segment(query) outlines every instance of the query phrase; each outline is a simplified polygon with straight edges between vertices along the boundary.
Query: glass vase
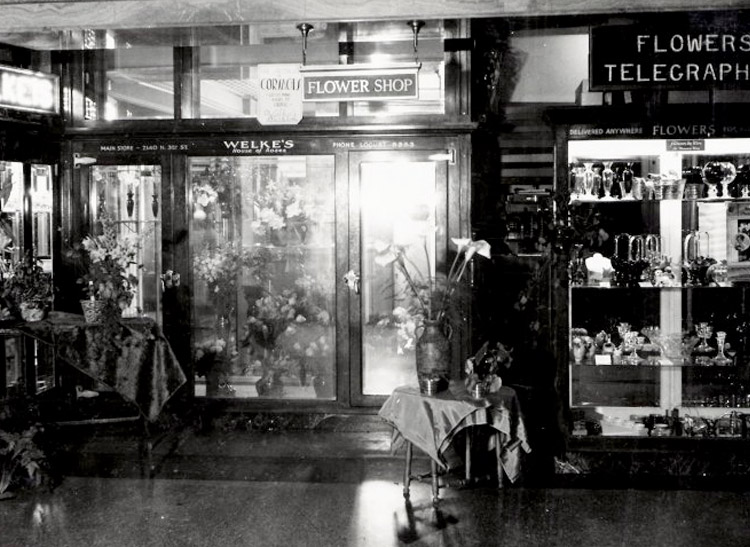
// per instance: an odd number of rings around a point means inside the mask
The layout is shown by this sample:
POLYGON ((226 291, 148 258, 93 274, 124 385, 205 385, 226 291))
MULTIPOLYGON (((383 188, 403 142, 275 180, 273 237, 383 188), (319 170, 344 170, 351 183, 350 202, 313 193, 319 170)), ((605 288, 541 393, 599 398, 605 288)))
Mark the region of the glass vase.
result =
POLYGON ((418 381, 421 393, 432 394, 448 389, 450 373, 450 343, 448 337, 444 334, 440 322, 436 320, 425 320, 424 325, 416 343, 416 365, 418 381))

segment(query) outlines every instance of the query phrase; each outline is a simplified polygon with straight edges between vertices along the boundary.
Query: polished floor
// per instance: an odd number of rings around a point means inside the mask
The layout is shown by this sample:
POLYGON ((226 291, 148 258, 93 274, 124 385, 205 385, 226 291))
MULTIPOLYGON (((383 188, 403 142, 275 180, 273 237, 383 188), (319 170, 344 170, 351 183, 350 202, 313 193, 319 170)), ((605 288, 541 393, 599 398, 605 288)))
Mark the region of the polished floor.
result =
MULTIPOLYGON (((575 547, 750 546, 750 493, 742 491, 571 488, 543 488, 520 484, 499 490, 489 483, 462 488, 457 474, 448 474, 438 509, 431 505, 429 483, 413 482, 409 504, 402 495, 402 456, 390 454, 387 430, 367 431, 311 431, 219 432, 206 435, 184 433, 175 444, 160 444, 154 452, 154 478, 148 478, 135 442, 114 441, 106 436, 95 436, 68 456, 66 471, 52 491, 21 492, 15 499, 0 501, 0 546, 265 546, 494 546, 570 546, 575 547)), ((427 460, 418 456, 414 465, 427 469, 427 460)))

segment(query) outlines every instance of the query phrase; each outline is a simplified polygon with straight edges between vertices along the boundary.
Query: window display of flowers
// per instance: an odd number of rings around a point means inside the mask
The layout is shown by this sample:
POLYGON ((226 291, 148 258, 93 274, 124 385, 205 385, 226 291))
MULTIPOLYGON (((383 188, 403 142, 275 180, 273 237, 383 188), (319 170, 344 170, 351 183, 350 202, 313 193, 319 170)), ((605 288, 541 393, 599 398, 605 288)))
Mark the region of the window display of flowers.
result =
POLYGON ((131 305, 138 283, 138 278, 135 273, 142 265, 138 261, 143 236, 138 234, 122 235, 118 225, 112 218, 105 216, 100 219, 101 233, 84 237, 82 244, 85 255, 86 271, 78 281, 82 285, 88 299, 107 301, 122 311, 131 305))
POLYGON ((281 376, 296 373, 301 384, 306 385, 308 372, 315 374, 321 371, 306 369, 308 365, 315 370, 320 362, 315 360, 332 355, 333 349, 330 326, 330 314, 316 303, 313 295, 307 294, 299 284, 294 288, 281 289, 279 292, 269 291, 252 303, 244 327, 243 346, 250 347, 254 364, 260 368, 261 378, 256 386, 260 395, 273 394, 273 389, 280 389, 281 376))
POLYGON ((268 181, 262 190, 256 194, 253 201, 254 217, 252 224, 253 231, 260 237, 270 239, 272 243, 279 245, 287 244, 290 237, 295 242, 304 243, 307 238, 307 234, 312 217, 309 204, 306 200, 301 186, 282 182, 268 181))
POLYGON ((238 284, 245 270, 255 277, 262 276, 266 270, 263 266, 270 258, 266 250, 260 249, 254 252, 243 248, 233 242, 229 241, 213 245, 205 245, 193 258, 193 268, 197 278, 206 283, 210 296, 220 317, 227 317, 235 307, 235 300, 237 296, 238 284))

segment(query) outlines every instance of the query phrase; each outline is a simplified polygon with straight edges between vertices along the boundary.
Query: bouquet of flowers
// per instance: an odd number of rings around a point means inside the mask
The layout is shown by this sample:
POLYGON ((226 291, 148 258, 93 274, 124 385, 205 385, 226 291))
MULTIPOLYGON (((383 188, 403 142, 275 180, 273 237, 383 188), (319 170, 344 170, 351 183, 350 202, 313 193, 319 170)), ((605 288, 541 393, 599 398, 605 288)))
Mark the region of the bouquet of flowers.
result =
POLYGON ((134 272, 143 265, 138 263, 142 236, 135 234, 128 236, 121 235, 117 225, 112 218, 104 216, 100 221, 102 230, 100 234, 83 238, 82 246, 87 256, 87 270, 77 282, 83 285, 86 296, 92 300, 103 300, 111 303, 121 310, 129 308, 136 291, 138 280, 134 272))
POLYGON ((217 304, 218 313, 222 316, 227 315, 233 307, 233 300, 237 297, 238 283, 243 268, 251 263, 252 259, 250 252, 243 249, 230 241, 213 246, 206 246, 194 257, 193 268, 198 278, 206 282, 209 291, 217 304))
POLYGON ((483 240, 474 242, 469 239, 452 238, 453 243, 457 246, 456 255, 446 278, 442 279, 429 273, 429 264, 427 274, 422 273, 408 257, 405 246, 393 244, 389 245, 381 244, 375 244, 376 253, 375 262, 382 266, 393 264, 404 277, 412 299, 416 301, 416 309, 412 312, 423 320, 437 320, 443 323, 448 322, 452 306, 458 297, 458 287, 470 261, 477 255, 490 259, 490 244, 483 240))
POLYGON ((257 235, 265 237, 278 237, 281 232, 294 236, 295 240, 304 243, 307 236, 308 224, 312 217, 301 186, 294 184, 283 184, 273 181, 269 181, 263 190, 257 193, 253 203, 255 219, 252 223, 252 228, 257 235))

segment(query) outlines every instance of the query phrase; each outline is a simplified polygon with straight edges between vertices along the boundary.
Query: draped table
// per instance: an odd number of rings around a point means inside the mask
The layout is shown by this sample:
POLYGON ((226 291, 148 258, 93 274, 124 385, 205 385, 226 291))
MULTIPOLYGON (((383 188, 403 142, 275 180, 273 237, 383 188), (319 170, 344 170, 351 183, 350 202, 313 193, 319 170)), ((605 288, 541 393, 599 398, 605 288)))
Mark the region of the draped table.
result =
POLYGON ((53 348, 55 359, 63 361, 86 375, 110 388, 137 407, 142 417, 149 421, 155 421, 166 403, 188 380, 158 324, 149 317, 123 318, 110 324, 86 323, 82 315, 59 312, 51 312, 45 320, 18 324, 14 329, 53 348))
MULTIPOLYGON (((513 389, 503 386, 496 392, 479 399, 474 398, 467 392, 463 383, 453 381, 446 391, 433 395, 423 395, 417 386, 401 386, 396 388, 379 411, 379 416, 393 426, 392 448, 394 452, 406 443, 406 463, 404 479, 404 496, 409 498, 409 484, 411 477, 411 459, 412 445, 416 446, 430 456, 433 497, 433 504, 439 501, 437 477, 437 468, 448 469, 449 465, 446 455, 457 433, 467 428, 475 426, 488 426, 495 431, 490 437, 489 449, 494 449, 497 456, 498 486, 502 487, 503 476, 514 483, 521 475, 521 453, 532 451, 527 441, 526 430, 517 395, 513 389)), ((468 480, 470 473, 470 446, 467 439, 466 470, 468 480)))

